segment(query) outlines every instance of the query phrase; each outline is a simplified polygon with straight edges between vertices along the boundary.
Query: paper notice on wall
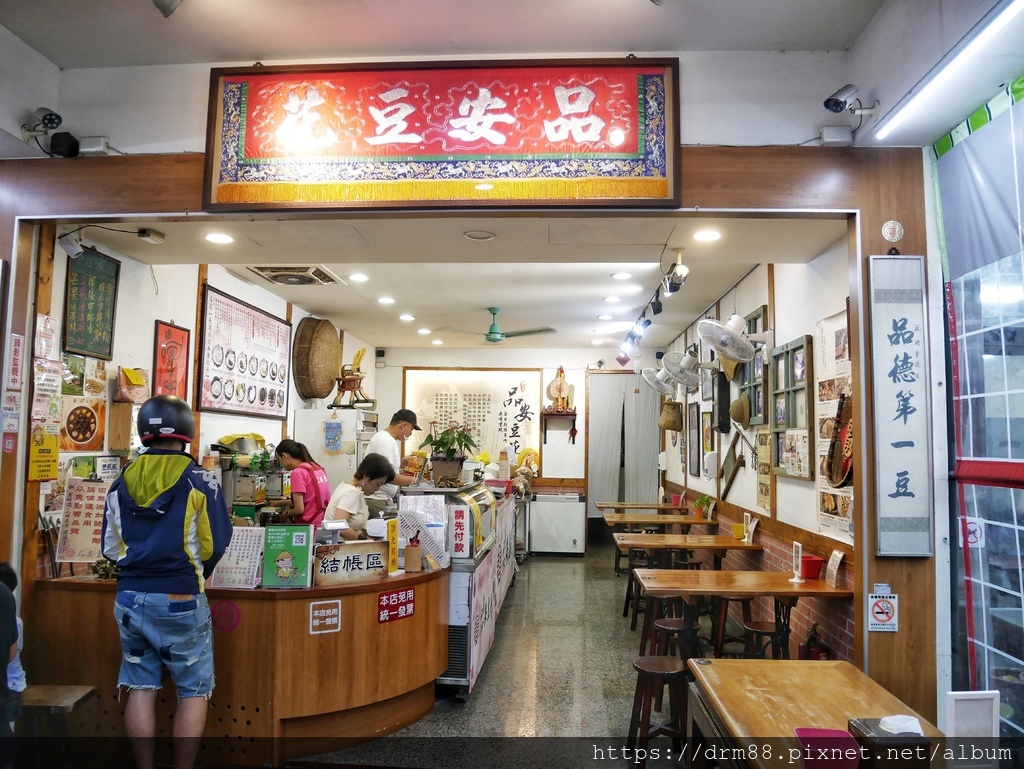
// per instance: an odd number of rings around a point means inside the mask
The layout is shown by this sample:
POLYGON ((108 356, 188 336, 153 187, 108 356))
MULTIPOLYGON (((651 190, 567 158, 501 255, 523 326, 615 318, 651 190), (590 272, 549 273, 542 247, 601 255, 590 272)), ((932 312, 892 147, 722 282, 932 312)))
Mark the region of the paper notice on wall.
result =
POLYGON ((24 336, 16 334, 11 334, 8 341, 6 366, 7 372, 5 383, 5 388, 11 390, 20 390, 23 382, 25 361, 24 350, 24 336))
POLYGON ((55 360, 60 358, 57 340, 58 323, 55 318, 41 314, 37 315, 34 345, 34 357, 55 360))
POLYGON ((816 382, 814 460, 816 464, 816 478, 819 532, 838 540, 852 543, 854 502, 852 487, 837 489, 828 485, 827 459, 836 429, 836 420, 840 394, 852 395, 852 384, 847 312, 843 311, 817 322, 815 329, 815 378, 816 382))
POLYGON ((21 394, 18 392, 4 391, 2 398, 2 428, 2 432, 7 433, 17 433, 20 420, 20 410, 21 394))

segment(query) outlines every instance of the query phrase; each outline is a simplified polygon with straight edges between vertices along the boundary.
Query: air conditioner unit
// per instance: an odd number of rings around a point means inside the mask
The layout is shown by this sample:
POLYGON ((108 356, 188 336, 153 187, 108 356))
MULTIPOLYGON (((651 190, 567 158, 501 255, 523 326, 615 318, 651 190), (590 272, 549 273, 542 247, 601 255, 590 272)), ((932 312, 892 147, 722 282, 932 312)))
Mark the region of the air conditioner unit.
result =
POLYGON ((338 283, 339 279, 321 266, 290 266, 249 266, 249 270, 259 275, 270 282, 283 285, 328 285, 338 283))

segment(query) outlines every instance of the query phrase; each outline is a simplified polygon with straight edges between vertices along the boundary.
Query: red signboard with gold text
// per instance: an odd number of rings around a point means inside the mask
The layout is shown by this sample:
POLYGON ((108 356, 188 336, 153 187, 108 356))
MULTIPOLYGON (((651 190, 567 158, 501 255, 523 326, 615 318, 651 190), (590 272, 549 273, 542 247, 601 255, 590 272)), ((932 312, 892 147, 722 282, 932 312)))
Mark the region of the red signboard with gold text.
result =
POLYGON ((677 59, 587 61, 540 61, 414 65, 340 65, 212 70, 204 206, 208 211, 289 208, 551 205, 564 206, 679 206, 677 59))

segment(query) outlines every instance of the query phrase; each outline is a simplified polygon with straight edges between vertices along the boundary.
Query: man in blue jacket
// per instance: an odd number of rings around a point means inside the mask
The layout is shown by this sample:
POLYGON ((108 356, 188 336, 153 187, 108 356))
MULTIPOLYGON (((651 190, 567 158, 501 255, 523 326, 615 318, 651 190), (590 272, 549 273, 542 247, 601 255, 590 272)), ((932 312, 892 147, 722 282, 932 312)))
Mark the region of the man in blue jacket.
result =
POLYGON ((193 766, 204 729, 208 700, 214 688, 213 630, 203 583, 223 554, 231 538, 231 525, 223 490, 214 472, 202 469, 183 449, 194 438, 195 424, 189 404, 175 396, 163 395, 148 399, 139 410, 137 425, 144 452, 126 466, 107 494, 102 533, 103 555, 119 567, 114 614, 121 638, 122 658, 118 686, 130 690, 125 709, 125 727, 139 769, 153 769, 156 708, 163 668, 167 668, 178 692, 178 705, 173 724, 175 769, 193 766))

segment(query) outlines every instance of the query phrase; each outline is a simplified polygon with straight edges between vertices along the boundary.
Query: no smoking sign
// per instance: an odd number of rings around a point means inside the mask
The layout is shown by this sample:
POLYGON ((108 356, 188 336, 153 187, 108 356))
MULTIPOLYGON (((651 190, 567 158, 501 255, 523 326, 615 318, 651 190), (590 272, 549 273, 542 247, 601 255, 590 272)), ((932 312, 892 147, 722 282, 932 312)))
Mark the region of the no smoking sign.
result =
POLYGON ((872 594, 868 596, 868 632, 898 632, 898 595, 872 594))

